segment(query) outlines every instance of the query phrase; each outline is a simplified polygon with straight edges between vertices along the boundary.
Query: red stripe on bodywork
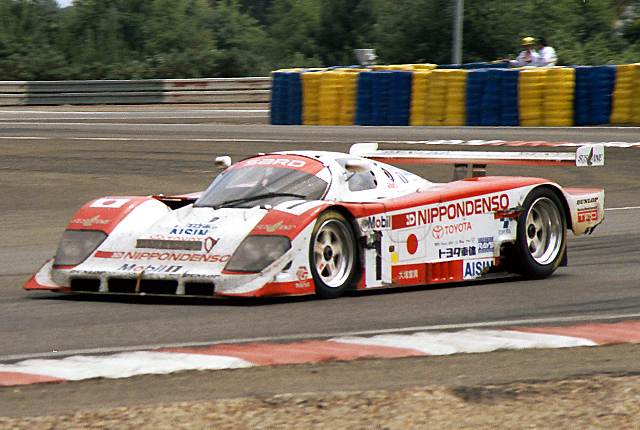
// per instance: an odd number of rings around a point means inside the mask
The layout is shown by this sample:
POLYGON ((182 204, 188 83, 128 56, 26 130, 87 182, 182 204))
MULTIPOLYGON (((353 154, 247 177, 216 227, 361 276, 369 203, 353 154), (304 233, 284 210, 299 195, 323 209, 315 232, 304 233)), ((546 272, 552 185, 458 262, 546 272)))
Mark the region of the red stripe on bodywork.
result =
POLYGON ((587 339, 601 345, 627 343, 636 343, 640 342, 640 321, 625 321, 614 323, 586 324, 566 327, 562 326, 556 327, 538 327, 516 328, 517 331, 559 335, 575 337, 587 339))
POLYGON ((65 287, 54 285, 44 285, 39 283, 36 278, 36 275, 34 275, 24 284, 22 288, 26 290, 39 290, 52 291, 69 292, 71 288, 65 287))
POLYGON ((0 371, 0 386, 9 386, 26 385, 38 383, 46 383, 61 382, 66 381, 63 379, 40 375, 31 374, 15 372, 4 372, 0 371))
POLYGON ((309 341, 283 344, 273 343, 247 344, 228 344, 218 345, 202 348, 174 348, 160 350, 164 352, 173 352, 197 354, 229 356, 238 358, 261 365, 272 365, 309 363, 336 360, 343 360, 348 361, 363 358, 389 358, 415 356, 422 356, 427 354, 410 349, 371 345, 349 344, 331 341, 324 341, 313 340, 309 341))

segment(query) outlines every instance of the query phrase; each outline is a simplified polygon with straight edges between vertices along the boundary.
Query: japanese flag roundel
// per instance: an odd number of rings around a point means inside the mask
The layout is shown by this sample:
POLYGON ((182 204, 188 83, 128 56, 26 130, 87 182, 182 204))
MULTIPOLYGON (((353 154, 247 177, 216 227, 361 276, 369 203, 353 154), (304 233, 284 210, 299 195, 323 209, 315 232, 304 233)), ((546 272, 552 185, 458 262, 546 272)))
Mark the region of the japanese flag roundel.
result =
POLYGON ((108 198, 102 198, 98 199, 91 203, 90 207, 95 208, 120 208, 132 199, 125 198, 112 198, 106 197, 108 198))

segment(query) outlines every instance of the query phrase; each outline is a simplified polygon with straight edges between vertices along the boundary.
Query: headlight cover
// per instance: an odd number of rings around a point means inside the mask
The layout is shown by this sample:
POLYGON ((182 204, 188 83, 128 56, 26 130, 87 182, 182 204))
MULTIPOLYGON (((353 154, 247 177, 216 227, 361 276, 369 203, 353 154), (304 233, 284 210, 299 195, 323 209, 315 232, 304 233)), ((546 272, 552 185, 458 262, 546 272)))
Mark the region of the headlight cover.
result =
POLYGON ((283 236, 263 235, 253 235, 245 238, 236 250, 227 264, 225 270, 237 272, 248 272, 253 273, 261 271, 275 261, 291 248, 291 243, 289 239, 283 236))
POLYGON ((91 230, 66 230, 61 237, 54 261, 54 265, 66 266, 76 265, 82 262, 106 239, 107 234, 101 231, 91 230))

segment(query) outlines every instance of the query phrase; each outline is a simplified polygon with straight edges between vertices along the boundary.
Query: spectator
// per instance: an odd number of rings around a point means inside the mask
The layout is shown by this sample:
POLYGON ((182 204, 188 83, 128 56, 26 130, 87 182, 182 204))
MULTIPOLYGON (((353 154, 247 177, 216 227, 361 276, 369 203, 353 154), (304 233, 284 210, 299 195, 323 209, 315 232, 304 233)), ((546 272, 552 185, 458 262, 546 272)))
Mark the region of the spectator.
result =
POLYGON ((539 56, 536 65, 540 67, 555 66, 557 60, 557 56, 556 52, 554 48, 548 45, 544 37, 539 37, 538 40, 539 51, 538 52, 539 56))
POLYGON ((535 48, 534 44, 535 40, 533 37, 524 37, 521 42, 522 46, 522 50, 517 57, 516 60, 513 60, 509 63, 513 66, 517 67, 530 66, 534 66, 538 65, 539 59, 539 55, 535 48))

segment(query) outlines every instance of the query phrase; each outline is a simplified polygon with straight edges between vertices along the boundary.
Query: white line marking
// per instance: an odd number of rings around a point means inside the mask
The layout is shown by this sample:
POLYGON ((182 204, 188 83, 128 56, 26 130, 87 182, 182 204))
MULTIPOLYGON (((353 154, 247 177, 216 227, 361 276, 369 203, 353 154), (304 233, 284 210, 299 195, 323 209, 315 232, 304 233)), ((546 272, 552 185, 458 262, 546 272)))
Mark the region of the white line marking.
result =
POLYGON ((616 211, 631 210, 635 210, 640 209, 640 206, 630 206, 628 207, 609 208, 605 208, 605 211, 616 211))
POLYGON ((367 336, 385 334, 451 330, 490 327, 512 327, 528 325, 594 321, 602 321, 623 319, 640 318, 640 312, 630 314, 606 315, 583 315, 568 317, 535 318, 527 319, 451 324, 372 330, 353 331, 329 333, 313 333, 247 338, 237 338, 221 340, 215 340, 200 342, 188 342, 161 344, 152 344, 99 348, 77 349, 64 351, 18 354, 0 356, 0 362, 13 361, 28 359, 62 357, 83 354, 101 354, 167 348, 183 348, 224 344, 234 344, 262 342, 292 341, 310 339, 320 339, 349 336, 367 336))
POLYGON ((15 136, 0 136, 0 139, 11 140, 48 140, 53 139, 50 137, 35 137, 15 136))

